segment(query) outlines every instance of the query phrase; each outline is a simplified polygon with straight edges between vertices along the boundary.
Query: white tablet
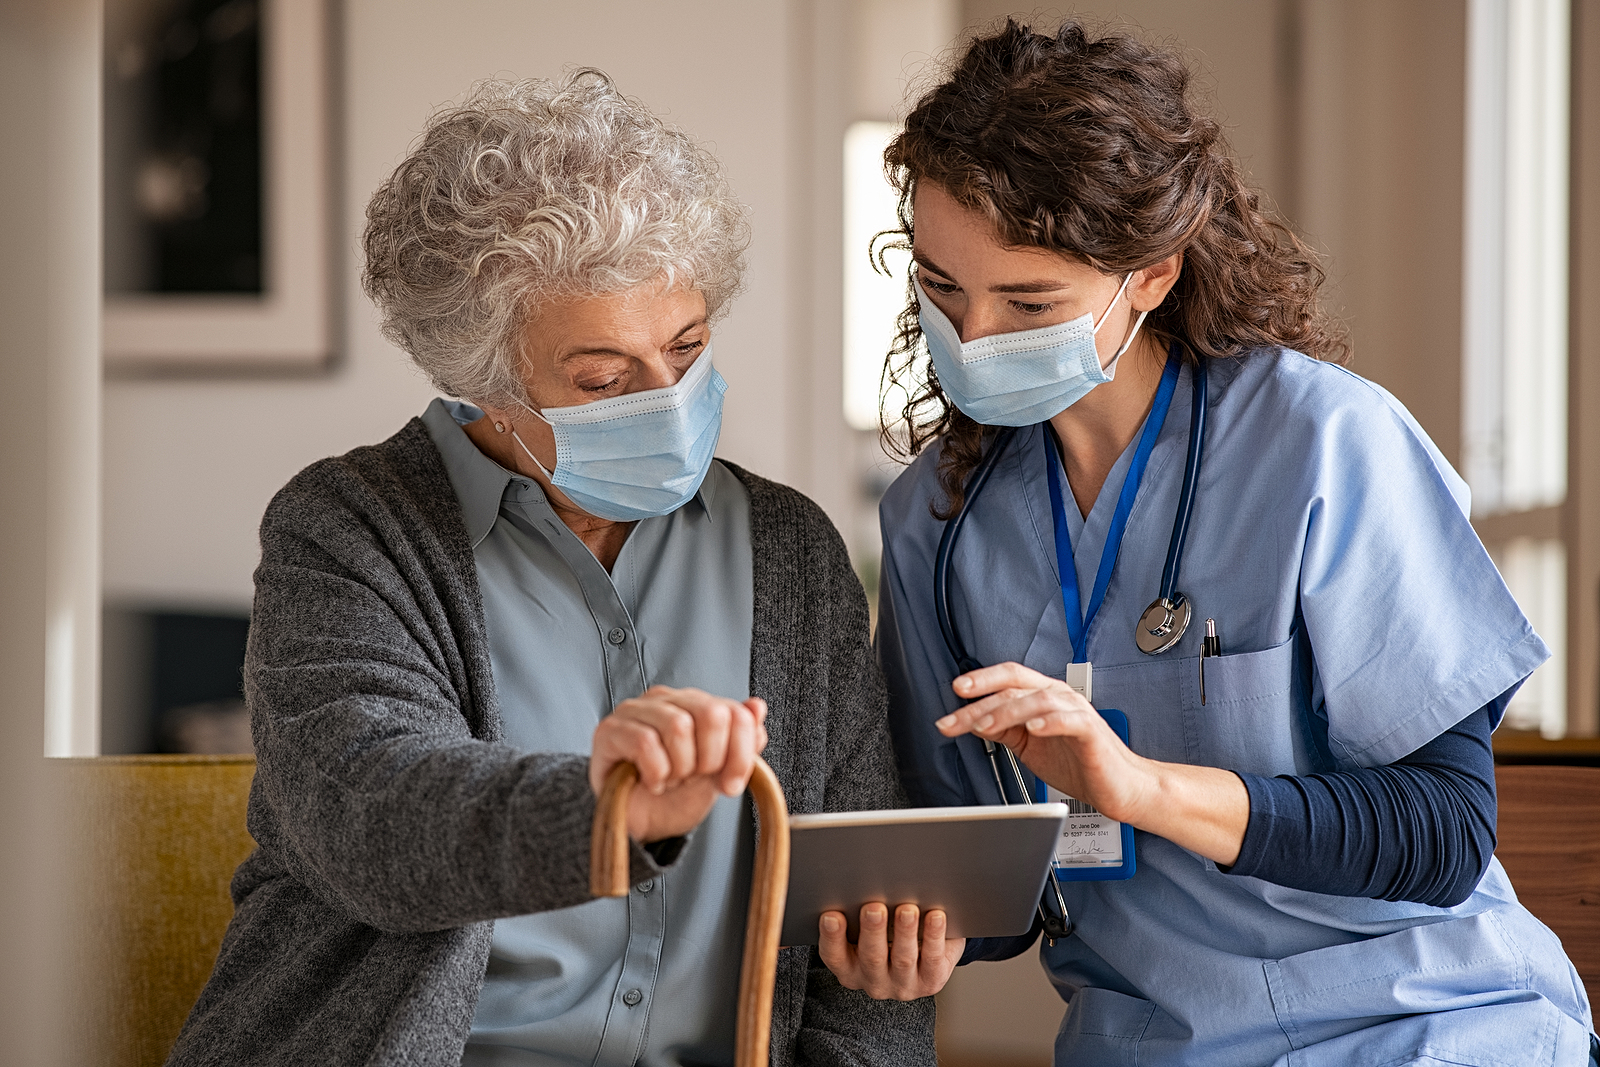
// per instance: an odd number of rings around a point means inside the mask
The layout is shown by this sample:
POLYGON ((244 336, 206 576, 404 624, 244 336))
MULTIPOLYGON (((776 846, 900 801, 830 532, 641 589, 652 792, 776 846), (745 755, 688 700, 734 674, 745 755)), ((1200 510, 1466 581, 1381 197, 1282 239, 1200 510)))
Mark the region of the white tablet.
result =
POLYGON ((916 905, 924 912, 940 908, 947 914, 949 937, 1009 936, 1028 931, 1043 890, 1055 841, 1061 833, 1069 808, 1060 803, 1028 805, 935 808, 791 815, 791 867, 781 943, 785 945, 816 944, 819 939, 818 922, 822 913, 835 909, 847 915, 850 940, 857 940, 860 907, 869 902, 916 905))

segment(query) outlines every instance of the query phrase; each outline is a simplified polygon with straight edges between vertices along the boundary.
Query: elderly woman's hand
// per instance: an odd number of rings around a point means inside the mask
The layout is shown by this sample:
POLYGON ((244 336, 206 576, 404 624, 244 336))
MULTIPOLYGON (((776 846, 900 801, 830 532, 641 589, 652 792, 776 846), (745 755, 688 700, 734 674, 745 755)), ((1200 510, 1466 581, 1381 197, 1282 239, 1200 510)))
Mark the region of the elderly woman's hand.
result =
POLYGON ((894 942, 889 944, 889 909, 882 903, 867 903, 861 908, 859 943, 849 944, 845 916, 836 910, 825 913, 819 919, 819 955, 845 988, 862 990, 875 999, 907 1001, 933 995, 943 988, 962 956, 966 943, 965 938, 946 939, 947 916, 937 908, 922 916, 914 904, 902 904, 894 911, 894 942))
POLYGON ((628 804, 628 833, 634 840, 646 843, 686 834, 707 816, 718 795, 738 796, 745 789, 757 758, 767 744, 765 701, 756 696, 741 702, 696 690, 654 686, 637 698, 622 702, 598 725, 593 738, 590 772, 591 786, 598 795, 607 775, 618 762, 630 761, 639 769, 639 788, 634 789, 628 804))

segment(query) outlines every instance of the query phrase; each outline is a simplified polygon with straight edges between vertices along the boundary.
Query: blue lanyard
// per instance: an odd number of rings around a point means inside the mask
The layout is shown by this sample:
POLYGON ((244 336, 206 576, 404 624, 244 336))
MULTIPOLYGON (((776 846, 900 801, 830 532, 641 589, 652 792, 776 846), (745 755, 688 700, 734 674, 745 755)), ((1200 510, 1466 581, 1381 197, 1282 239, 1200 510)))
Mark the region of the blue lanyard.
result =
POLYGON ((1081 609, 1077 574, 1061 486, 1063 479, 1056 447, 1046 427, 1045 438, 1058 567, 1062 597, 1073 651, 1073 662, 1085 662, 1088 633, 1106 593, 1134 501, 1150 456, 1171 404, 1180 370, 1179 349, 1175 344, 1169 354, 1152 408, 1143 427, 1139 443, 1123 482, 1086 612, 1081 609))

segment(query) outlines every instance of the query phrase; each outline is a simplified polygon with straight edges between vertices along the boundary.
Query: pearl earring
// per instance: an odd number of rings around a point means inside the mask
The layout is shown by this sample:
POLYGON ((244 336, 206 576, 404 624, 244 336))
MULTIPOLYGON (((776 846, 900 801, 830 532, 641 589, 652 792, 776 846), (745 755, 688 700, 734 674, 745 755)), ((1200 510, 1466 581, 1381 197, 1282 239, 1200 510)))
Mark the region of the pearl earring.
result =
POLYGON ((503 422, 495 421, 493 425, 497 432, 502 434, 506 432, 506 428, 503 422))

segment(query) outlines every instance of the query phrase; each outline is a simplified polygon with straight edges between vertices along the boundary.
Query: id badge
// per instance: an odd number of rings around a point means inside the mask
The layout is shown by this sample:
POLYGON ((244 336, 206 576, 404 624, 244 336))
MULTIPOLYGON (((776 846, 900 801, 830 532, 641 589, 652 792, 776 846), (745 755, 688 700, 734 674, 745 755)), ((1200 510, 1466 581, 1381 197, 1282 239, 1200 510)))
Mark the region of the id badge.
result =
MULTIPOLYGON (((1131 878, 1136 870, 1136 861, 1133 828, 1103 815, 1087 803, 1047 786, 1047 800, 1067 804, 1068 814, 1055 850, 1055 870, 1058 881, 1097 880, 1118 880, 1131 878)), ((1101 715, 1127 744, 1129 737, 1128 720, 1120 710, 1098 709, 1101 715)))

